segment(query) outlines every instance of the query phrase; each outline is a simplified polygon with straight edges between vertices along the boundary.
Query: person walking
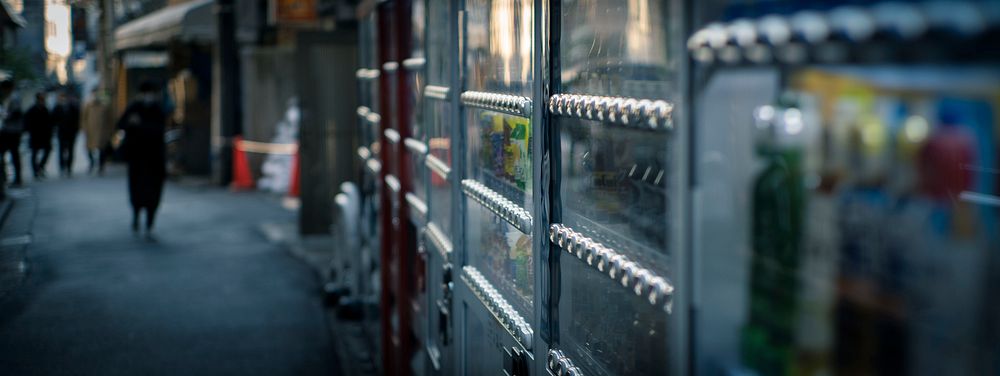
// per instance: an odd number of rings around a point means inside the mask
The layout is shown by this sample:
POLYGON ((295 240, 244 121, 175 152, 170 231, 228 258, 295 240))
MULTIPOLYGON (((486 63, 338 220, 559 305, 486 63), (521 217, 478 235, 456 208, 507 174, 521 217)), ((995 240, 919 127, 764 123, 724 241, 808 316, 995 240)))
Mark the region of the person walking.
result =
POLYGON ((74 98, 68 93, 69 89, 65 89, 59 93, 56 105, 51 114, 52 122, 57 130, 59 153, 58 153, 60 173, 65 176, 71 176, 74 158, 75 146, 76 141, 80 128, 80 109, 74 98))
POLYGON ((53 127, 50 117, 50 113, 45 104, 46 96, 44 92, 40 92, 36 94, 34 105, 24 114, 24 126, 29 134, 29 145, 31 149, 31 162, 35 178, 40 179, 45 177, 45 168, 47 164, 52 145, 53 127))
MULTIPOLYGON (((14 172, 13 186, 19 186, 23 185, 21 166, 20 147, 23 130, 23 112, 21 108, 20 98, 14 95, 15 82, 9 78, 0 82, 0 177, 6 183, 7 173, 6 155, 10 154, 14 172)), ((0 183, 0 188, 4 188, 0 183)))
POLYGON ((133 210, 132 230, 138 234, 140 213, 145 209, 146 215, 145 227, 147 239, 153 240, 151 233, 166 177, 166 148, 164 139, 167 117, 161 105, 158 88, 152 82, 143 82, 139 88, 139 97, 128 106, 117 123, 117 127, 125 132, 125 136, 121 146, 123 156, 128 166, 128 183, 130 199, 133 210))
POLYGON ((103 176, 105 165, 110 156, 111 150, 111 139, 115 130, 111 117, 110 108, 102 93, 95 88, 81 110, 81 128, 85 134, 87 153, 90 164, 89 170, 103 176))

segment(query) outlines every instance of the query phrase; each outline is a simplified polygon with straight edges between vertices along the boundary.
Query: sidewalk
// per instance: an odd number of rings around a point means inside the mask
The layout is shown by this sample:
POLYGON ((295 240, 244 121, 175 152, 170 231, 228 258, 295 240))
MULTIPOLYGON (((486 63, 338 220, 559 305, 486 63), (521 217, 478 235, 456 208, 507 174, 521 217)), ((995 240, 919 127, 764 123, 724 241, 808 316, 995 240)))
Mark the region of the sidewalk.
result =
MULTIPOLYGON (((269 241, 281 245, 292 255, 306 263, 316 274, 319 281, 324 282, 328 277, 329 267, 338 244, 333 236, 327 235, 320 235, 300 236, 296 222, 268 222, 260 225, 259 230, 269 241)), ((336 348, 341 364, 340 374, 345 375, 373 376, 378 374, 377 365, 381 360, 373 358, 378 354, 371 354, 366 345, 365 335, 361 323, 355 320, 342 319, 338 315, 336 309, 327 302, 326 317, 331 333, 336 342, 336 348)), ((323 289, 319 289, 315 292, 319 297, 325 293, 323 289)))
POLYGON ((234 374, 259 375, 328 375, 340 368, 322 308, 321 287, 308 267, 259 235, 258 226, 265 221, 289 222, 295 214, 281 208, 277 197, 249 192, 236 194, 213 186, 168 182, 157 223, 155 243, 133 236, 131 229, 124 170, 119 165, 102 178, 79 175, 70 179, 55 178, 31 184, 31 201, 18 200, 0 231, 0 248, 27 261, 26 268, 15 262, 22 280, 0 303, 0 369, 3 374, 197 375, 234 374))
POLYGON ((0 201, 0 302, 23 283, 27 275, 29 265, 26 260, 26 250, 32 240, 31 229, 36 210, 36 202, 29 188, 9 188, 7 192, 7 199, 0 201))

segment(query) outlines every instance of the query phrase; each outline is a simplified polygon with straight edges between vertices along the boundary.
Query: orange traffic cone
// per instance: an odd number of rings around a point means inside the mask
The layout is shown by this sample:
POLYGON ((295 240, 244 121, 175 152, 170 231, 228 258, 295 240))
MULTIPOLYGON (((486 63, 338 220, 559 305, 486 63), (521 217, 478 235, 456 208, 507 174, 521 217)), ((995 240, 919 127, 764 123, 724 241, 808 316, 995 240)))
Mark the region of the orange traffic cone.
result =
POLYGON ((300 182, 299 154, 297 150, 294 155, 292 166, 292 171, 291 171, 289 187, 287 195, 290 197, 298 197, 300 193, 300 182))
POLYGON ((254 189, 255 185, 250 169, 248 160, 245 152, 242 148, 242 136, 235 136, 233 142, 233 179, 230 186, 230 190, 247 190, 254 189))

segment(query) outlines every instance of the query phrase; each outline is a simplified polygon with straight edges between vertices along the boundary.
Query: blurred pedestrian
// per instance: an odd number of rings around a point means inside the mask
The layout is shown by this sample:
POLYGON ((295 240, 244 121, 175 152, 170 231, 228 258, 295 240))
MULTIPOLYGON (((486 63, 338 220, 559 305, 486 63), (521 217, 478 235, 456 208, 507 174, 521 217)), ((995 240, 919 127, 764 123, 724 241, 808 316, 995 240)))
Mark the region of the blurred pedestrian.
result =
POLYGON ((145 208, 146 216, 146 235, 150 240, 156 212, 159 205, 166 176, 166 151, 164 136, 167 118, 161 105, 158 87, 150 82, 143 82, 139 88, 139 97, 128 106, 116 126, 126 133, 121 145, 123 156, 128 165, 128 183, 131 204, 133 208, 133 231, 139 233, 139 213, 145 208))
POLYGON ((69 94, 69 89, 65 89, 59 93, 56 105, 52 111, 52 122, 57 130, 59 150, 58 156, 59 160, 60 173, 67 177, 71 175, 74 158, 75 146, 76 141, 80 128, 80 109, 75 97, 69 94))
POLYGON ((90 172, 97 172, 99 176, 103 174, 105 165, 111 154, 111 141, 114 131, 114 124, 111 118, 110 107, 107 101, 99 90, 93 89, 89 98, 84 104, 81 113, 81 127, 86 137, 86 143, 87 153, 90 164, 90 172))
POLYGON ((53 131, 53 125, 50 118, 50 113, 46 106, 46 96, 44 92, 40 92, 36 94, 34 105, 24 114, 24 126, 29 134, 29 144, 31 151, 31 161, 34 174, 36 178, 40 179, 45 177, 45 168, 47 164, 52 145, 53 131))
POLYGON ((19 186, 23 184, 21 168, 20 147, 23 130, 23 112, 21 106, 20 98, 14 94, 15 88, 15 82, 9 78, 0 82, 0 177, 6 183, 7 175, 7 165, 5 159, 7 154, 10 154, 14 172, 13 186, 19 186))

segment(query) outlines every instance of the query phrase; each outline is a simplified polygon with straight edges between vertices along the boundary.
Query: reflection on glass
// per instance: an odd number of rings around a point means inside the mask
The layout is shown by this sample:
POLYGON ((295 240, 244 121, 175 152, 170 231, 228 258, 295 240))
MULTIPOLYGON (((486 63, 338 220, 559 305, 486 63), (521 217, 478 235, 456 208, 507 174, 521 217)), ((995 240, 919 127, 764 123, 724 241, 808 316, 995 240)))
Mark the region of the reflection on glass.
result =
POLYGON ((529 0, 469 0, 466 5, 467 13, 466 48, 467 73, 466 90, 482 91, 524 95, 530 95, 532 75, 532 22, 533 2, 529 0))
POLYGON ((670 91, 675 90, 673 72, 676 68, 677 60, 668 53, 670 45, 668 36, 680 32, 668 29, 672 24, 666 16, 667 1, 654 0, 564 0, 562 7, 562 35, 560 57, 563 92, 646 98, 670 98, 670 91))
POLYGON ((427 41, 426 46, 428 83, 434 85, 449 86, 449 69, 453 61, 453 54, 450 49, 452 33, 451 28, 455 21, 451 13, 451 0, 427 0, 427 23, 435 26, 426 29, 427 41))
POLYGON ((534 279, 531 236, 522 232, 484 208, 470 202, 466 225, 469 247, 469 263, 479 270, 523 317, 531 317, 532 296, 534 279))

